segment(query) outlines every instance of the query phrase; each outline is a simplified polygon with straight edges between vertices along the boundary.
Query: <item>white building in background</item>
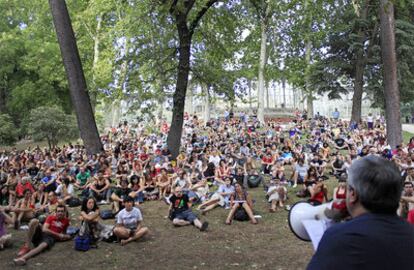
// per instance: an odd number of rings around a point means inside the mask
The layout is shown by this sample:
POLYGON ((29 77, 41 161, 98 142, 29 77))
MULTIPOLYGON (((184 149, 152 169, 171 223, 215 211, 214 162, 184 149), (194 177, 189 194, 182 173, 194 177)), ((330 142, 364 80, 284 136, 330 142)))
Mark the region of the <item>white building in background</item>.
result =
MULTIPOLYGON (((317 96, 317 99, 313 101, 314 111, 315 115, 318 111, 322 115, 330 117, 332 116, 332 112, 337 108, 340 113, 340 118, 345 119, 350 119, 352 112, 352 98, 353 94, 351 93, 346 95, 344 94, 341 95, 342 99, 338 99, 332 100, 329 99, 327 94, 321 96, 317 96)), ((380 110, 375 108, 371 108, 371 102, 364 93, 362 100, 362 105, 361 112, 362 118, 366 117, 370 113, 376 115, 380 113, 380 110)))
MULTIPOLYGON (((270 82, 268 86, 268 91, 265 91, 265 108, 277 108, 298 109, 303 110, 306 106, 306 99, 302 92, 288 84, 283 87, 283 84, 279 82, 270 82)), ((352 110, 352 93, 349 94, 343 94, 341 99, 330 100, 327 94, 322 96, 318 95, 313 103, 314 111, 315 115, 318 111, 323 116, 331 117, 336 107, 340 113, 340 118, 345 119, 350 119, 352 110)), ((132 121, 136 120, 137 115, 127 113, 130 104, 125 101, 119 101, 106 104, 102 110, 105 121, 105 126, 111 126, 116 125, 122 120, 132 121)), ((201 118, 204 118, 205 102, 205 97, 201 96, 201 87, 194 87, 193 91, 193 95, 186 95, 185 107, 185 111, 189 113, 193 112, 201 118)), ((235 106, 237 111, 244 111, 249 112, 257 110, 257 86, 254 81, 251 88, 251 93, 247 92, 243 98, 236 98, 235 106)), ((214 104, 210 103, 210 114, 211 118, 216 118, 223 115, 224 111, 229 109, 230 103, 216 95, 217 96, 211 97, 217 101, 214 104)), ((381 112, 378 109, 371 108, 371 103, 364 93, 362 101, 362 117, 365 118, 370 113, 377 115, 381 112)), ((163 117, 170 121, 172 116, 171 110, 163 110, 163 117)))
MULTIPOLYGON (((283 84, 279 82, 270 82, 268 88, 268 94, 265 90, 265 108, 277 108, 298 109, 303 110, 306 106, 306 102, 305 95, 299 90, 292 87, 291 85, 287 84, 283 88, 283 84)), ((315 115, 318 111, 322 115, 329 117, 331 117, 333 111, 337 108, 342 119, 350 119, 352 111, 352 93, 346 95, 342 94, 340 99, 330 100, 327 94, 317 96, 313 103, 315 115)), ((235 106, 239 112, 239 110, 249 111, 251 109, 256 110, 257 106, 257 88, 256 83, 253 83, 251 93, 247 93, 243 98, 236 98, 235 106)), ((201 118, 203 116, 204 108, 203 98, 198 96, 200 89, 195 89, 194 95, 192 97, 187 94, 185 112, 191 112, 190 105, 192 103, 194 113, 198 114, 201 118)), ((211 117, 218 117, 224 110, 229 109, 229 103, 222 99, 216 97, 216 103, 210 105, 211 117)), ((366 117, 370 113, 376 115, 380 113, 380 109, 371 108, 371 102, 364 93, 362 100, 362 118, 366 117)))

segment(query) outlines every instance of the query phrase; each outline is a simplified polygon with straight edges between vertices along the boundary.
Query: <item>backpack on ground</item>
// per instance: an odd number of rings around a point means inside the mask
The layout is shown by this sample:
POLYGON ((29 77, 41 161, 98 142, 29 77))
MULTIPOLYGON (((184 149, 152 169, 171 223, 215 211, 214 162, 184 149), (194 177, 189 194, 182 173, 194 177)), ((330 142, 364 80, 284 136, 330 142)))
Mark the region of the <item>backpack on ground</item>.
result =
POLYGON ((112 210, 104 210, 100 211, 100 217, 104 220, 108 219, 112 219, 114 218, 114 214, 113 214, 112 210))
POLYGON ((258 175, 251 175, 248 177, 248 181, 247 181, 249 189, 250 188, 254 188, 258 187, 262 180, 260 176, 258 175))
POLYGON ((90 248, 90 244, 91 240, 89 235, 82 235, 84 236, 79 235, 77 236, 76 236, 74 241, 75 243, 75 250, 80 251, 88 251, 90 248))
POLYGON ((71 207, 77 207, 81 205, 81 203, 80 199, 76 198, 70 198, 67 202, 68 206, 71 207))

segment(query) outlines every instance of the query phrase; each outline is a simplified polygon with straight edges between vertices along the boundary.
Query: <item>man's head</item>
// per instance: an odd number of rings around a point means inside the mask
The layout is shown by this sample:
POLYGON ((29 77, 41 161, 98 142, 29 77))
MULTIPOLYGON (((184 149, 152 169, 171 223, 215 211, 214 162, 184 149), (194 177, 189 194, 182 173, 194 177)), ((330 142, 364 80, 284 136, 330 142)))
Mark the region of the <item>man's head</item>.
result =
POLYGON ((174 191, 175 196, 177 197, 181 197, 183 193, 182 192, 182 188, 180 187, 176 187, 174 191))
POLYGON ((120 183, 122 189, 127 189, 128 187, 128 180, 124 179, 122 179, 120 183))
POLYGON ((132 197, 128 196, 124 199, 124 205, 127 212, 128 210, 128 212, 132 210, 134 202, 134 199, 132 197))
POLYGON ((59 204, 56 209, 56 215, 58 219, 63 219, 65 217, 66 213, 66 207, 63 205, 59 204))
POLYGON ((404 184, 404 195, 407 196, 413 196, 414 194, 414 184, 412 182, 408 181, 407 180, 404 184))
POLYGON ((353 217, 357 216, 367 211, 372 213, 387 214, 395 214, 399 205, 399 201, 402 189, 402 185, 401 176, 399 171, 395 164, 387 160, 377 156, 368 156, 354 162, 351 166, 348 173, 348 188, 346 201, 348 210, 353 217))

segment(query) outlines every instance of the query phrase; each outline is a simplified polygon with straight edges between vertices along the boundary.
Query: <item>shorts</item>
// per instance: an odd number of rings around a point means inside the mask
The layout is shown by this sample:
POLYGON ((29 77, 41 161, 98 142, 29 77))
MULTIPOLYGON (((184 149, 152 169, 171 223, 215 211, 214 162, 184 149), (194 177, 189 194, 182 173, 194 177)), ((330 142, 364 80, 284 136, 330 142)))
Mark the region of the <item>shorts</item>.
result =
POLYGON ((56 190, 56 186, 53 184, 50 185, 45 187, 44 192, 48 193, 52 191, 55 192, 56 190))
POLYGON ((188 221, 192 223, 193 221, 197 219, 197 216, 190 210, 186 210, 180 213, 176 213, 174 219, 177 219, 184 220, 188 221))
POLYGON ((39 246, 42 243, 46 243, 48 248, 50 248, 54 246, 55 240, 53 237, 46 234, 42 231, 42 227, 40 225, 36 228, 35 232, 32 237, 31 241, 35 247, 39 246))

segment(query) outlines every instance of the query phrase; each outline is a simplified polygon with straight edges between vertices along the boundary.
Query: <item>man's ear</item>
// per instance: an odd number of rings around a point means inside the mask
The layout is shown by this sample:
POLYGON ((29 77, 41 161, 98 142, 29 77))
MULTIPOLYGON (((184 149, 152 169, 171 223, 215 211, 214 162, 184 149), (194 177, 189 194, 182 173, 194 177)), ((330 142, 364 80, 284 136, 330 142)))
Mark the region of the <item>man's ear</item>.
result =
POLYGON ((350 203, 355 204, 358 200, 358 195, 355 190, 354 188, 350 188, 349 190, 348 188, 349 196, 349 201, 350 203))

